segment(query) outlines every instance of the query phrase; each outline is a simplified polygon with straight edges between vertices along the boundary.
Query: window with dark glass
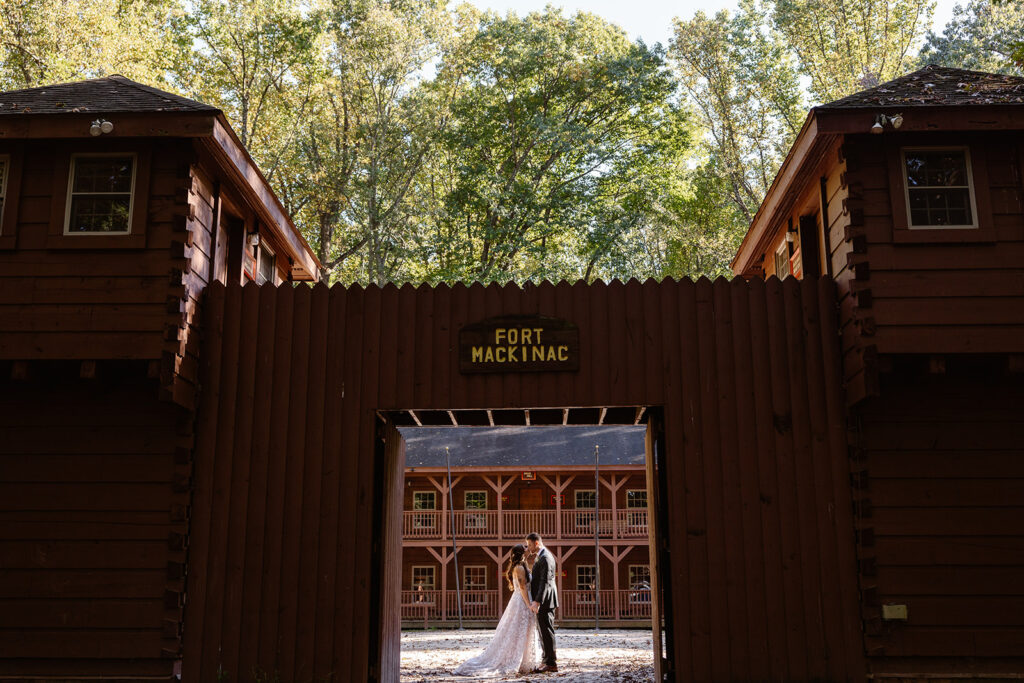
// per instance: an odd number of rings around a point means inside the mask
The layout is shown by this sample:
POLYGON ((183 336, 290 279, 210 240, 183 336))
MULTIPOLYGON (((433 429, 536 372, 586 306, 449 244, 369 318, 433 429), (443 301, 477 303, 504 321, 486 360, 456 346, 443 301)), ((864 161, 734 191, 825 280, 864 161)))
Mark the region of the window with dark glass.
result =
POLYGON ((435 568, 431 566, 414 566, 412 569, 412 581, 414 589, 420 585, 424 591, 435 590, 435 568))
POLYGON ((419 491, 413 493, 413 510, 417 512, 413 516, 413 526, 417 529, 433 529, 435 526, 435 513, 432 511, 436 510, 436 492, 419 491))
POLYGON ((274 253, 264 246, 262 244, 259 248, 259 255, 258 272, 256 280, 258 284, 269 283, 274 284, 275 280, 276 262, 276 257, 274 253))
POLYGON ((131 155, 110 155, 96 156, 76 155, 72 157, 66 228, 66 234, 129 233, 135 158, 131 155))
POLYGON ((974 227, 976 222, 970 180, 970 162, 967 148, 926 149, 904 149, 903 154, 909 224, 910 228, 927 227, 974 227))
POLYGON ((788 243, 784 241, 776 251, 774 255, 774 262, 775 274, 779 279, 783 279, 791 274, 791 266, 789 256, 789 252, 788 243))

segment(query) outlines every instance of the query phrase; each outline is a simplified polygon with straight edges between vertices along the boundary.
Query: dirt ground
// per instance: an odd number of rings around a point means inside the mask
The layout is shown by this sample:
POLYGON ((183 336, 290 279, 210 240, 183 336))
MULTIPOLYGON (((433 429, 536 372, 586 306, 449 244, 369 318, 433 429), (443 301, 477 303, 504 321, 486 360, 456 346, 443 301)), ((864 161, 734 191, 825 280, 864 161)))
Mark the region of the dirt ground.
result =
MULTIPOLYGON (((511 681, 558 681, 562 683, 581 683, 642 682, 653 681, 653 649, 651 632, 647 630, 589 630, 559 629, 556 634, 559 672, 550 674, 528 674, 492 680, 511 681)), ((478 680, 471 677, 452 676, 450 672, 461 662, 480 653, 489 641, 493 630, 461 630, 402 631, 402 664, 401 679, 402 683, 416 683, 430 681, 467 681, 478 680)))

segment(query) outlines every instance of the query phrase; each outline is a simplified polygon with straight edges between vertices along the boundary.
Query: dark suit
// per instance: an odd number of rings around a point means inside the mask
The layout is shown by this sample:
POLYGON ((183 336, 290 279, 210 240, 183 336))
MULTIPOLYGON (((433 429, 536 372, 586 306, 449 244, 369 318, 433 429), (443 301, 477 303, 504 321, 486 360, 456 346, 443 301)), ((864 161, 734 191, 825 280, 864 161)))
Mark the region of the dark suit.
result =
POLYGON ((544 657, 544 663, 550 666, 556 666, 554 623, 554 611, 558 606, 558 600, 556 582, 557 571, 554 558, 546 548, 541 550, 532 570, 531 588, 530 592, 532 601, 539 603, 538 620, 542 641, 544 657))

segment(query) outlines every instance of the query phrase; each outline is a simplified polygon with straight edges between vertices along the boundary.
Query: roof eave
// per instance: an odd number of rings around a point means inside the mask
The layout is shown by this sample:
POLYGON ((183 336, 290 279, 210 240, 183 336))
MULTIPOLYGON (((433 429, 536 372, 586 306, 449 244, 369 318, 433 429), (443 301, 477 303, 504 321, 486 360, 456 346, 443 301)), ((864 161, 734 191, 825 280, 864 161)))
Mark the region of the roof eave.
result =
POLYGON ((761 247, 775 221, 775 215, 780 206, 782 197, 788 187, 805 163, 818 137, 818 116, 819 108, 811 108, 804 123, 757 211, 745 236, 730 265, 735 274, 743 274, 753 266, 757 255, 762 251, 761 247))
POLYGON ((240 189, 257 209, 264 222, 277 228, 278 234, 292 263, 292 280, 315 281, 319 280, 320 262, 298 230, 269 184, 222 114, 218 114, 210 138, 209 149, 234 178, 240 189))

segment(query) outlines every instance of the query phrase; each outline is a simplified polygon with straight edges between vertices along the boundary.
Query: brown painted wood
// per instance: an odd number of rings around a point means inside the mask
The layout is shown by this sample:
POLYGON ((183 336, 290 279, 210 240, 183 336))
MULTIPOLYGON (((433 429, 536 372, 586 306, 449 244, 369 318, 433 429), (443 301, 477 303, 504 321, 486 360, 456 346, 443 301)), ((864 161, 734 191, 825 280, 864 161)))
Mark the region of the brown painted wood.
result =
MULTIPOLYGON (((673 502, 666 513, 670 558, 672 644, 677 676, 692 678, 831 678, 844 666, 857 668, 859 637, 846 644, 848 615, 856 615, 856 583, 841 591, 822 580, 830 566, 807 549, 838 547, 840 536, 817 508, 843 499, 831 490, 845 474, 847 452, 830 425, 841 422, 842 404, 811 388, 821 381, 826 355, 838 360, 838 336, 825 336, 819 316, 831 290, 758 284, 700 281, 526 288, 475 287, 450 289, 277 289, 274 313, 252 315, 242 303, 241 288, 216 285, 213 300, 228 315, 226 292, 235 292, 232 339, 259 338, 259 320, 276 327, 273 345, 256 347, 253 357, 202 368, 219 376, 217 423, 202 419, 199 429, 197 456, 217 453, 213 467, 199 466, 196 473, 230 489, 248 487, 248 493, 197 486, 196 525, 222 534, 242 534, 242 547, 194 566, 195 588, 238 575, 243 599, 234 606, 208 598, 197 601, 203 617, 187 616, 200 632, 215 626, 221 637, 198 642, 203 654, 197 665, 186 642, 187 670, 201 677, 226 661, 303 677, 343 671, 354 680, 383 675, 394 659, 393 626, 378 609, 386 600, 375 572, 381 561, 374 537, 386 459, 366 456, 380 449, 377 413, 414 408, 443 415, 450 408, 549 408, 660 403, 665 406, 665 477, 673 502), (461 322, 525 311, 574 319, 581 331, 581 373, 538 373, 530 380, 458 375, 452 341, 461 322), (269 446, 250 459, 247 482, 220 461, 217 432, 251 423, 256 440, 269 438, 269 446), (252 417, 238 416, 245 386, 257 387, 256 373, 272 372, 274 391, 268 407, 253 398, 252 417), (227 515, 229 529, 218 525, 212 503, 245 500, 245 514, 227 515), (413 320, 414 334, 402 334, 396 321, 413 320), (437 361, 439 348, 448 351, 448 371, 437 361), (828 648, 830 655, 807 656, 809 647, 828 648), (226 633, 228 620, 239 625, 237 638, 226 633), (267 414, 266 437, 255 430, 267 414), (352 623, 371 623, 371 629, 350 630, 352 623), (608 327, 622 329, 622 334, 597 334, 608 327), (237 652, 207 655, 226 645, 237 652), (792 431, 802 432, 798 453, 792 431)), ((214 542, 199 534, 200 552, 216 555, 214 542)), ((238 341, 219 342, 222 356, 238 341)), ((824 386, 839 387, 838 376, 824 386)))

